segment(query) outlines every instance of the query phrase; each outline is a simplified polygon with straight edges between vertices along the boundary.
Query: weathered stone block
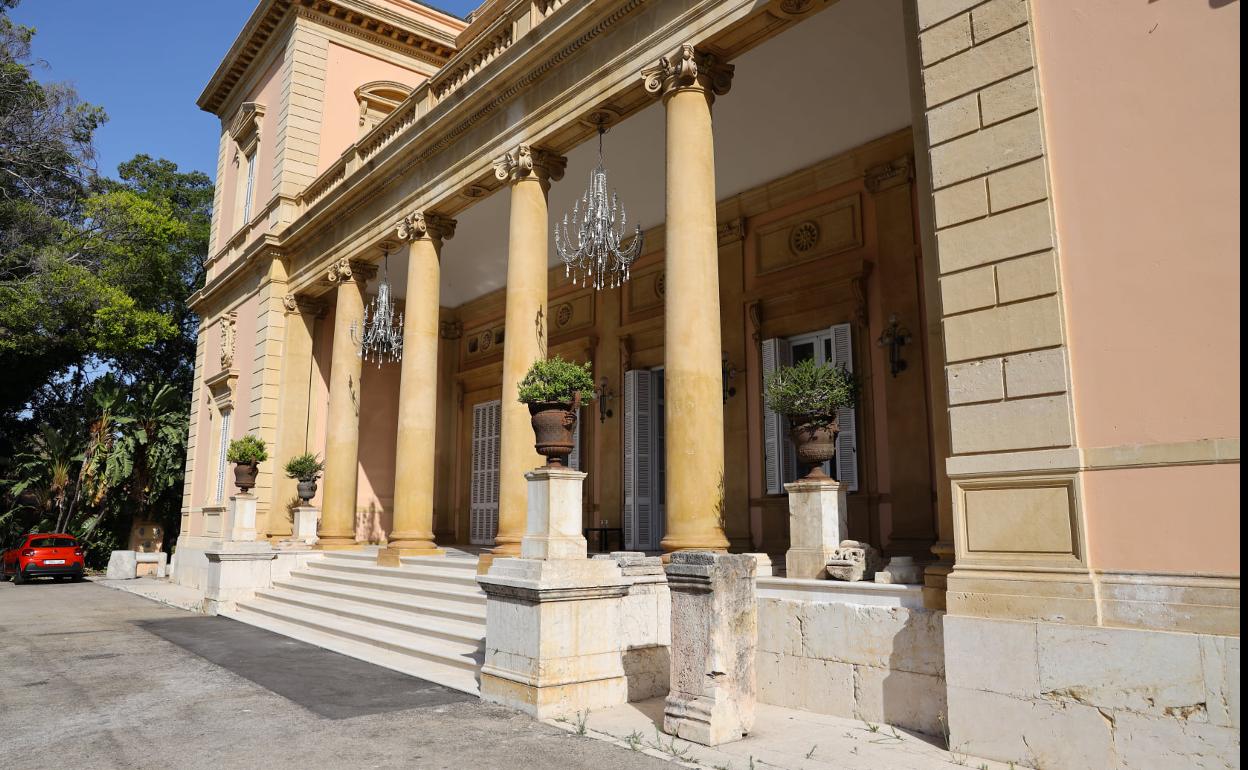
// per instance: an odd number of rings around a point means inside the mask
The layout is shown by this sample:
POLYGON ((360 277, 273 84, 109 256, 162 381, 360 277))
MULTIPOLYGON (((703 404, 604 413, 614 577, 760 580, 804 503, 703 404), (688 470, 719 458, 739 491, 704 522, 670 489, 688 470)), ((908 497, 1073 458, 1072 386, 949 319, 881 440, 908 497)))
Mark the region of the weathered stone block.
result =
POLYGON ((1051 251, 1039 254, 1012 260, 998 264, 996 268, 999 294, 1002 302, 1011 302, 1056 293, 1058 289, 1055 257, 1051 251))
POLYGON ((878 550, 868 544, 845 539, 833 552, 827 563, 827 574, 830 579, 852 581, 872 580, 876 572, 882 565, 882 560, 878 550))
POLYGON ((1054 244, 1051 216, 1046 203, 1042 202, 953 227, 937 232, 941 273, 947 273, 1053 248, 1054 244))
POLYGON ((764 598, 759 600, 759 650, 787 655, 803 655, 802 627, 801 614, 805 603, 783 599, 764 598))
POLYGON ((856 666, 854 670, 856 702, 859 717, 935 736, 943 735, 941 717, 948 712, 944 679, 935 676, 879 667, 856 666))
POLYGON ((989 211, 987 185, 982 177, 939 190, 934 195, 934 205, 937 228, 943 228, 966 221, 986 216, 989 211))
POLYGON ((1035 348, 1054 347, 1062 344, 1062 333, 1060 307, 1055 296, 947 318, 944 322, 947 359, 952 362, 986 358, 1035 348))
POLYGON ((1240 639, 1235 636, 1199 636, 1206 695, 1205 699, 1210 723, 1240 730, 1240 639))
POLYGON ((538 468, 525 474, 528 484, 528 502, 526 522, 526 533, 521 542, 521 557, 528 559, 586 559, 587 546, 582 529, 582 484, 588 474, 565 468, 538 468))
POLYGON ((1027 0, 993 0, 974 9, 971 13, 975 40, 981 42, 1028 22, 1027 0))
POLYGON ((931 153, 933 185, 938 189, 1040 156, 1043 151, 1043 137, 1038 113, 1033 112, 984 129, 980 131, 932 148, 931 153))
POLYGON ((883 569, 877 572, 875 576, 876 582, 892 584, 922 584, 924 569, 922 565, 915 563, 912 556, 896 556, 888 560, 883 569))
POLYGON ((936 611, 827 602, 802 604, 802 656, 859 665, 920 673, 940 677, 944 677, 943 613, 936 611))
POLYGON ((1004 379, 1002 373, 1002 361, 999 357, 985 360, 951 365, 945 368, 948 388, 948 397, 950 405, 1002 400, 1005 396, 1004 379))
POLYGON ((842 484, 830 480, 802 480, 784 485, 788 496, 790 515, 790 548, 786 554, 786 576, 792 578, 814 579, 828 577, 826 566, 848 531, 847 518, 848 514, 847 491, 842 484))
POLYGON ((1169 770, 1173 768, 1238 768, 1240 764, 1240 735, 1238 730, 1189 719, 1151 717, 1129 712, 1114 712, 1113 729, 1119 763, 1118 767, 1145 770, 1169 770))
POLYGON ((1037 395, 1059 393, 1067 391, 1066 361, 1065 352, 1061 347, 1052 349, 1011 355, 1005 358, 1005 376, 1006 392, 1010 398, 1037 395))
POLYGON ((920 0, 917 4, 918 20, 920 29, 926 29, 968 9, 974 6, 983 0, 920 0))
POLYGON ((819 713, 848 717, 854 716, 855 691, 854 666, 844 663, 771 653, 759 653, 758 698, 764 703, 819 713))
POLYGON ((125 550, 111 551, 105 579, 135 579, 137 575, 137 557, 135 551, 125 550))
POLYGON ((755 659, 758 631, 758 612, 754 578, 755 560, 749 556, 697 551, 674 553, 666 569, 672 597, 671 691, 665 702, 664 732, 704 745, 715 745, 743 738, 753 726, 756 691, 755 659))
POLYGON ((1016 621, 961 617, 949 615, 943 621, 946 678, 950 687, 997 692, 1019 698, 1037 698, 1040 692, 1038 666, 1038 632, 1036 623, 1016 621))
POLYGON ((935 62, 970 48, 972 44, 971 25, 971 18, 969 14, 963 14, 925 31, 920 36, 921 57, 923 66, 927 66, 935 62))
POLYGON ((927 114, 929 142, 934 145, 978 130, 980 126, 980 118, 977 94, 968 95, 931 109, 927 114))
POLYGON ((924 71, 924 80, 926 104, 932 106, 973 91, 1032 67, 1034 61, 1030 31, 1027 26, 991 40, 931 66, 924 71))
POLYGON ((1032 161, 996 172, 987 177, 988 192, 993 213, 1044 200, 1048 197, 1047 184, 1043 157, 1032 161))

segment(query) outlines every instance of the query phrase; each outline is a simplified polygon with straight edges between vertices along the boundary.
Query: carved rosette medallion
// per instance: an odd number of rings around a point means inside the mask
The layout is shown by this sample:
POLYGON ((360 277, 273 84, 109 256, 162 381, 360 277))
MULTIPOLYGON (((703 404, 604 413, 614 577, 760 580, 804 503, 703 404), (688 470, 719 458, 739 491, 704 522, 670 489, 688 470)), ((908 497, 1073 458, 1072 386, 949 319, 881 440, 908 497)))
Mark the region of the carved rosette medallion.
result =
POLYGON ((791 230, 789 238, 789 245, 792 252, 796 255, 801 255, 811 251, 819 244, 820 231, 816 222, 809 220, 800 223, 791 230))
POLYGON ((646 91, 654 95, 665 95, 679 89, 697 89, 705 92, 710 99, 727 93, 730 88, 735 66, 723 62, 718 56, 708 52, 698 51, 692 44, 682 44, 676 53, 662 57, 657 65, 644 69, 641 74, 646 91))
POLYGON ((439 240, 448 240, 453 237, 456 225, 456 220, 431 212, 417 211, 402 218, 396 226, 396 235, 400 241, 413 241, 427 237, 439 240))
POLYGON ((546 185, 551 181, 558 181, 563 177, 566 166, 566 158, 544 149, 525 144, 521 144, 494 162, 495 175, 497 179, 513 183, 527 179, 535 179, 546 185))
POLYGON ((562 328, 568 325, 572 319, 573 313, 573 309, 571 305, 567 303, 563 303, 556 308, 555 314, 557 327, 562 328))

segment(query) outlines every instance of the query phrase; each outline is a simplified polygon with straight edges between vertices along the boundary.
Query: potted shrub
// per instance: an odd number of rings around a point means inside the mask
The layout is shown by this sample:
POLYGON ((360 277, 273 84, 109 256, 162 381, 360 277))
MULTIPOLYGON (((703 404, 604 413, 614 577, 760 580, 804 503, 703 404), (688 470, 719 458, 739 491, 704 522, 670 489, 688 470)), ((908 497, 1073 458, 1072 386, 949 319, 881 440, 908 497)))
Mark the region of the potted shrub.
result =
POLYGON ((234 472, 236 485, 240 491, 245 493, 255 486, 258 470, 258 464, 268 459, 265 442, 252 434, 248 434, 239 439, 230 442, 227 452, 227 461, 235 464, 234 472))
POLYGON ((305 453, 291 458, 286 464, 284 469, 288 477, 297 480, 298 495, 302 504, 307 505, 317 492, 317 481, 324 467, 324 463, 318 457, 311 453, 305 453))
POLYGON ((790 420, 790 436, 796 447, 798 461, 812 466, 806 479, 827 479, 821 465, 835 456, 835 441, 839 428, 837 422, 837 409, 855 406, 858 384, 854 376, 844 368, 818 364, 808 358, 794 366, 781 368, 768 375, 764 387, 764 396, 768 408, 790 420))
POLYGON ((594 398, 594 383, 589 364, 579 365, 556 356, 550 359, 535 361, 519 385, 519 401, 528 405, 536 437, 535 450, 547 458, 547 467, 563 467, 574 446, 575 430, 581 404, 594 398))

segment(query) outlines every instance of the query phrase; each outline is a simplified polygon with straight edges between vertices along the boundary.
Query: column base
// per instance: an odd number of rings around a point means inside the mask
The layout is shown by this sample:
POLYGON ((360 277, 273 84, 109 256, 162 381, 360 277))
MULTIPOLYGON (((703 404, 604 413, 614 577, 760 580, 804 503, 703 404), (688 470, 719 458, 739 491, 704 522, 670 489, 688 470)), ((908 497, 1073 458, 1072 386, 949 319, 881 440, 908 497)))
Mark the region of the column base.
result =
POLYGON ((432 545, 428 547, 409 547, 402 545, 397 546, 393 544, 378 550, 377 566, 396 567, 402 566, 400 561, 402 557, 419 556, 445 556, 445 550, 432 545))
POLYGON ((482 575, 488 573, 492 564, 495 559, 508 558, 518 558, 520 555, 520 540, 518 539, 514 542, 504 542, 499 544, 487 551, 482 552, 479 556, 477 574, 482 575))
POLYGON ((333 551, 337 550, 350 551, 362 550, 363 544, 357 543, 354 539, 338 538, 322 538, 316 544, 314 548, 318 550, 333 551))

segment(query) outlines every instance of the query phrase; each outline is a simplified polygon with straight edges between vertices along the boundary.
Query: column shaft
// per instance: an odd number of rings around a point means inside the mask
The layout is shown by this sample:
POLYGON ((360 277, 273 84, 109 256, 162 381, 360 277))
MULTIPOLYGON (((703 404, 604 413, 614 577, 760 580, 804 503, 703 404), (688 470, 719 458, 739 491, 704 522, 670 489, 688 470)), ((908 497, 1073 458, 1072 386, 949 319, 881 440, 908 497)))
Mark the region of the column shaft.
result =
POLYGON ((448 237, 453 221, 427 217, 422 212, 412 216, 399 226, 400 237, 409 240, 404 325, 404 344, 399 398, 393 521, 393 530, 389 538, 390 549, 399 551, 398 555, 432 555, 445 553, 435 545, 433 532, 439 329, 440 254, 443 237, 448 237))
POLYGON ((685 45, 676 56, 665 58, 658 67, 643 74, 651 92, 662 92, 666 109, 666 249, 665 362, 666 534, 662 541, 663 551, 727 549, 729 543, 724 531, 724 433, 717 221, 711 107, 714 93, 726 92, 731 69, 685 45))
POLYGON ((355 528, 358 470, 358 457, 361 359, 351 335, 352 322, 362 330, 364 303, 365 266, 349 263, 344 259, 330 271, 330 278, 338 282, 335 300, 335 312, 326 432, 324 486, 318 547, 325 549, 355 548, 355 528))

